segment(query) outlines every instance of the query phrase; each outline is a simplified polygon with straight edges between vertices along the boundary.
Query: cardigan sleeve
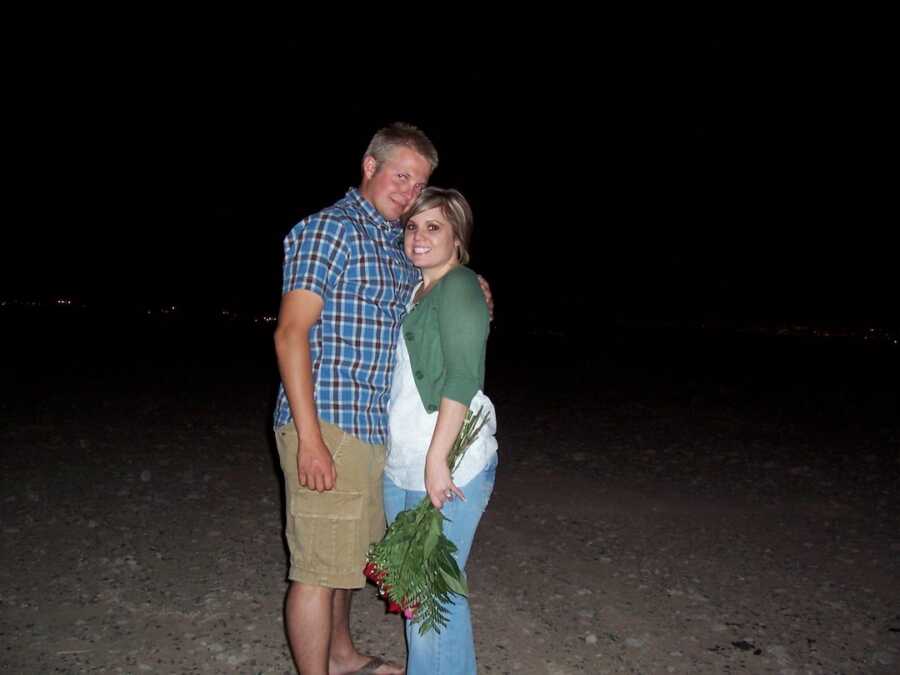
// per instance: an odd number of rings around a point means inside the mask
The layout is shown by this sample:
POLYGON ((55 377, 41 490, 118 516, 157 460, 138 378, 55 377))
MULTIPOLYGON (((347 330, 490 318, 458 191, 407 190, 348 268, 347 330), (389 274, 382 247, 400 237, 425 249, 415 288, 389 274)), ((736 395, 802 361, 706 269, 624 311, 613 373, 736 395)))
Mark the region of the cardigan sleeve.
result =
POLYGON ((446 375, 441 396, 457 401, 468 406, 476 393, 483 388, 486 343, 489 330, 489 316, 484 296, 475 274, 466 268, 460 267, 449 272, 444 280, 438 311, 440 338, 446 375))

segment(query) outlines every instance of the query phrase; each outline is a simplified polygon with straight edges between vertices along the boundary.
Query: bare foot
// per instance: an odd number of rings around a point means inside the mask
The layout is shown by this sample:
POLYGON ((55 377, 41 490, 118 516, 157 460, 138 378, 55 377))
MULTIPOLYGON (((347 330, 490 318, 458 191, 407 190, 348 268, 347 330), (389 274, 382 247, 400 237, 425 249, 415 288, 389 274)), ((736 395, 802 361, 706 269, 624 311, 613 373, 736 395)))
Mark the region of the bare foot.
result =
POLYGON ((405 671, 404 667, 386 661, 379 657, 371 657, 360 654, 355 655, 359 658, 354 659, 350 662, 339 664, 332 662, 329 663, 329 675, 404 675, 405 671))

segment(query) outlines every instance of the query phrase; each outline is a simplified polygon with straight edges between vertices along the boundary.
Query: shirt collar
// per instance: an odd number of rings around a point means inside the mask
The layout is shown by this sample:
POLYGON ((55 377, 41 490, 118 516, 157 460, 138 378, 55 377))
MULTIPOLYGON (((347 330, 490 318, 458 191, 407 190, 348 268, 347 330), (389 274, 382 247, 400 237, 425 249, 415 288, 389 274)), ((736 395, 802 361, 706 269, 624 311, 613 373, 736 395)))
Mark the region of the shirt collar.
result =
POLYGON ((373 204, 363 197, 357 188, 351 188, 346 192, 346 197, 355 205, 364 212, 370 221, 383 230, 388 233, 392 233, 400 228, 400 220, 389 221, 375 208, 373 204))

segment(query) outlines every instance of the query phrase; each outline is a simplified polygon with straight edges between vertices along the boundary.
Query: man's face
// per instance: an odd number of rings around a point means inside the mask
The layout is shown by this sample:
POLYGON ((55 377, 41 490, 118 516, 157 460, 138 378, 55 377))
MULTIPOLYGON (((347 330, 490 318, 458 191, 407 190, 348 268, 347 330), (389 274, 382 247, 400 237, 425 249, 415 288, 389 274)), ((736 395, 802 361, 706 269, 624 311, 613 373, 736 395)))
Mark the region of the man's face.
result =
POLYGON ((386 160, 379 167, 372 156, 365 157, 363 164, 363 179, 360 193, 389 221, 397 220, 411 205, 427 184, 431 171, 429 161, 413 150, 403 145, 394 149, 386 160))

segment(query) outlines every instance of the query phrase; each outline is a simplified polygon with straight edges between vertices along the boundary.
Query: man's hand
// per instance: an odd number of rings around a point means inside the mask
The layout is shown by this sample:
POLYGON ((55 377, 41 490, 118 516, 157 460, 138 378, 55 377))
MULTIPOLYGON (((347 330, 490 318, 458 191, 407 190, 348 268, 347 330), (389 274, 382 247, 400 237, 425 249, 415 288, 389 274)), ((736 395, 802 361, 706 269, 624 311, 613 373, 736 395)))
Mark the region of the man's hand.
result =
POLYGON ((332 456, 319 435, 317 440, 307 441, 301 439, 298 444, 297 466, 299 484, 303 487, 320 492, 332 490, 336 482, 336 469, 332 456))
POLYGON ((274 336, 279 369, 295 426, 299 432, 297 461, 298 479, 300 486, 320 492, 333 489, 336 479, 336 471, 333 460, 321 436, 315 403, 309 340, 309 330, 319 319, 324 303, 320 296, 305 290, 295 290, 283 296, 277 328, 274 336))
POLYGON ((485 298, 490 318, 492 321, 494 317, 494 305, 490 287, 487 281, 479 274, 477 278, 485 298))

